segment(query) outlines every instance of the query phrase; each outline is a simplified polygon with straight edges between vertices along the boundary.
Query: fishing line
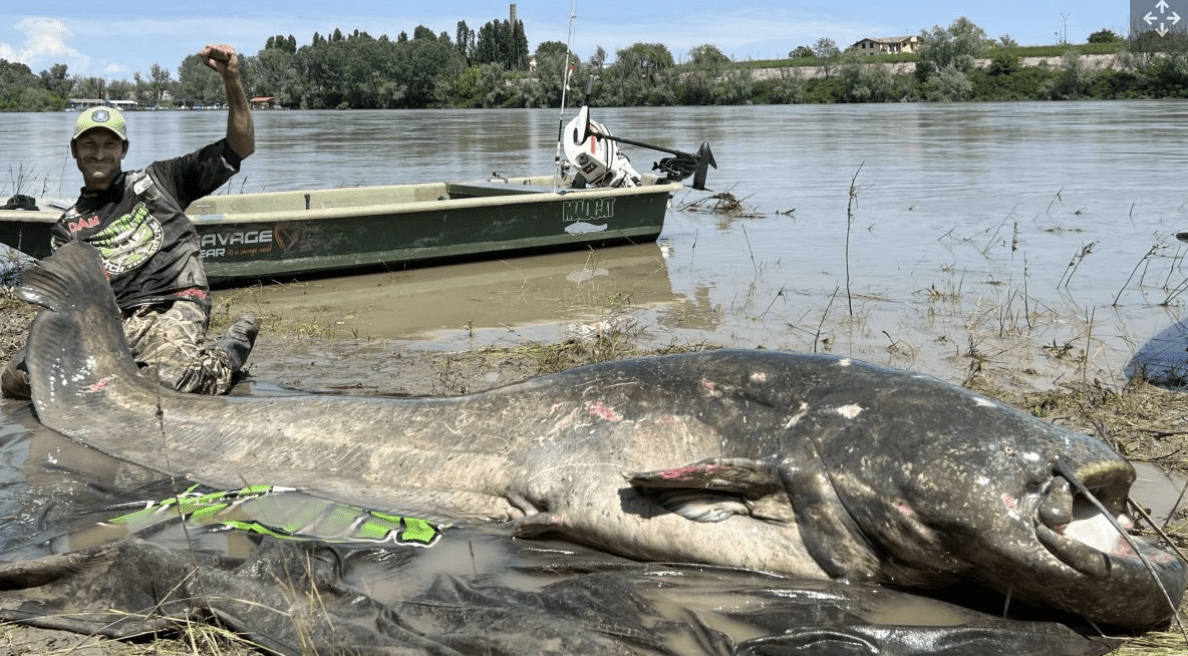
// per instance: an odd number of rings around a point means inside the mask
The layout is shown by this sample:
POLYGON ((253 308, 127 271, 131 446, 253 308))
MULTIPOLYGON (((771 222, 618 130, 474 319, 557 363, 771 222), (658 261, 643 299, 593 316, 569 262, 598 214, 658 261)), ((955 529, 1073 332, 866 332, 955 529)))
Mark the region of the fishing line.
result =
POLYGON ((576 11, 576 0, 571 0, 571 8, 569 18, 566 58, 563 73, 563 79, 561 103, 557 142, 556 146, 553 190, 556 194, 561 178, 561 163, 562 141, 564 129, 567 93, 570 81, 570 60, 572 53, 572 42, 575 31, 576 11))
POLYGON ((1087 487, 1077 478, 1071 468, 1067 466, 1061 458, 1057 458, 1055 464, 1055 471, 1065 478, 1096 507, 1116 530, 1137 556, 1151 575, 1173 612, 1173 616, 1187 643, 1188 641, 1188 631, 1185 627, 1176 607, 1162 581, 1159 577, 1153 565, 1141 551, 1131 535, 1124 529, 1113 515, 1087 487))

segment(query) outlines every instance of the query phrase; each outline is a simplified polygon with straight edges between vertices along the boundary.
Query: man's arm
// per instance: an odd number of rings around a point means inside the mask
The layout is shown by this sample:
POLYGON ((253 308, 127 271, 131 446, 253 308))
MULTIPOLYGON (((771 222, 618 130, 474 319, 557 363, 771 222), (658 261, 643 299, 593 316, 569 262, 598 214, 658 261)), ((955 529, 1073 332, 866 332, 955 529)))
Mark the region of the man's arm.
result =
POLYGON ((220 74, 224 82, 228 108, 227 141, 232 150, 242 158, 246 158, 254 152, 254 128, 249 104, 239 71, 239 59, 232 46, 224 44, 212 44, 206 46, 199 54, 202 62, 220 74))

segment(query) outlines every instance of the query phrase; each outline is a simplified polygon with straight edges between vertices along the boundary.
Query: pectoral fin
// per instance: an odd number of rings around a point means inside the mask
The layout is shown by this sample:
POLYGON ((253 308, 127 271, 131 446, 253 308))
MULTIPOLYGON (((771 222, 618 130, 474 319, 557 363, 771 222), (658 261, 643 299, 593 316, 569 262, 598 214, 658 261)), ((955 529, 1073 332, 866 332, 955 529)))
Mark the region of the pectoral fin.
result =
POLYGON ((630 474, 627 479, 636 491, 666 509, 694 521, 707 522, 722 521, 733 515, 743 515, 771 521, 795 521, 795 515, 776 468, 764 463, 747 459, 709 459, 672 469, 630 474))

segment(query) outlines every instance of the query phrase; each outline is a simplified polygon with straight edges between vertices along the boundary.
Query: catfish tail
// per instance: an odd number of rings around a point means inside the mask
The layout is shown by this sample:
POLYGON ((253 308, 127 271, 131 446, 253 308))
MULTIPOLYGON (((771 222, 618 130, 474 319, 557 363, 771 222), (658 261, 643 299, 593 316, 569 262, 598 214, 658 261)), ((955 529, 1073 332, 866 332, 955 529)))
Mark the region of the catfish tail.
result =
POLYGON ((87 421, 90 416, 87 408, 113 380, 136 380, 138 370, 124 336, 118 307, 97 251, 91 245, 75 241, 63 246, 50 257, 32 266, 24 273, 18 295, 25 300, 45 308, 33 321, 26 346, 26 358, 33 401, 40 420, 51 428, 62 429, 61 421, 87 421))

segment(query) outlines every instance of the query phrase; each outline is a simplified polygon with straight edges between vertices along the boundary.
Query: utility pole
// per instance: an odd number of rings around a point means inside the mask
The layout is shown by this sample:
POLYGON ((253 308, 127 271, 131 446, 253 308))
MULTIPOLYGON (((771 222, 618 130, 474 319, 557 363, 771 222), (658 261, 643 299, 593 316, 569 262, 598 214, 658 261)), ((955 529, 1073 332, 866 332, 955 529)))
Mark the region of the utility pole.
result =
POLYGON ((1067 18, 1072 14, 1066 14, 1062 12, 1060 14, 1063 20, 1063 35, 1061 39, 1061 45, 1067 45, 1067 18))

